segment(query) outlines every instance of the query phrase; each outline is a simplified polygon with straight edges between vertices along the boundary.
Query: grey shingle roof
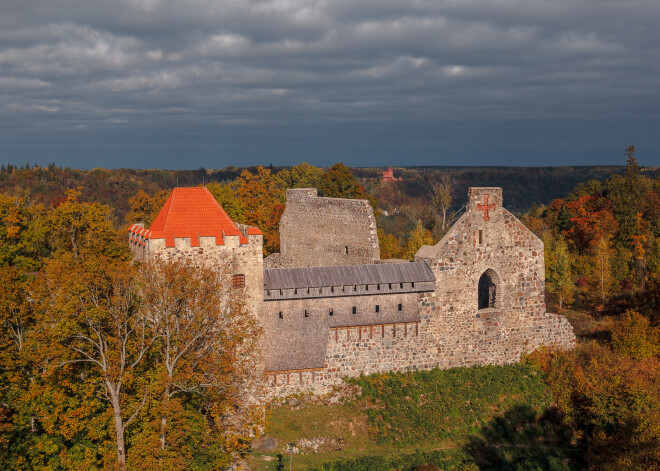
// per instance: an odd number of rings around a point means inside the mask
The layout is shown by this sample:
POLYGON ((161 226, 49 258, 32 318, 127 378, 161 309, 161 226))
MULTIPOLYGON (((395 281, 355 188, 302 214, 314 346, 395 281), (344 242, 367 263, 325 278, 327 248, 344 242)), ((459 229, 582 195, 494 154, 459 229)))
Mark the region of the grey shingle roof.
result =
POLYGON ((425 262, 362 265, 319 267, 293 268, 264 269, 264 289, 283 289, 334 286, 343 286, 373 284, 424 282, 434 282, 435 278, 432 272, 425 262))

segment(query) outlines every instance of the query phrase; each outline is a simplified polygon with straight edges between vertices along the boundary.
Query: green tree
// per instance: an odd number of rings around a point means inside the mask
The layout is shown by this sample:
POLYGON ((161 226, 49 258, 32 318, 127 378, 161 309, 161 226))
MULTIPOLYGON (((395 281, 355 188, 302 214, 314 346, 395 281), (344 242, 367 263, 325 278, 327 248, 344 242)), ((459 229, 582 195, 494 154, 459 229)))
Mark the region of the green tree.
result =
POLYGON ((430 232, 430 231, 423 226, 421 220, 418 220, 415 227, 410 234, 407 243, 404 255, 405 259, 413 260, 416 253, 423 245, 433 245, 434 241, 430 232))
POLYGON ((276 178, 283 189, 296 188, 321 188, 325 175, 323 170, 308 163, 301 163, 289 169, 285 169, 276 174, 276 178))
POLYGON ((558 309, 561 313, 565 305, 567 308, 573 301, 573 296, 575 288, 571 257, 568 247, 564 239, 560 234, 555 240, 549 232, 545 232, 543 238, 545 246, 546 277, 547 285, 547 291, 556 297, 558 304, 558 309))
POLYGON ((364 189, 357 181, 351 172, 349 168, 342 163, 337 163, 330 168, 324 176, 320 186, 321 196, 338 198, 359 199, 367 199, 376 213, 378 203, 376 198, 366 193, 364 189))

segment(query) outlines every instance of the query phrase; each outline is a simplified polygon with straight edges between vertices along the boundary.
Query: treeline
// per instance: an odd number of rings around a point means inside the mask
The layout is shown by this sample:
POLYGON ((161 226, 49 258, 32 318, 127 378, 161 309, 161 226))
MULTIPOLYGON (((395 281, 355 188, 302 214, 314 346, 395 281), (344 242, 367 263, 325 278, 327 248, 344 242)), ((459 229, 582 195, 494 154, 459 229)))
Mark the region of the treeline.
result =
POLYGON ((627 164, 623 175, 614 174, 603 182, 593 180, 582 183, 565 198, 552 201, 549 205, 532 208, 521 220, 544 241, 546 252, 546 286, 551 306, 559 310, 572 306, 597 312, 621 312, 629 307, 648 313, 656 323, 660 306, 660 177, 653 178, 641 173, 634 155, 634 146, 626 150, 627 164))

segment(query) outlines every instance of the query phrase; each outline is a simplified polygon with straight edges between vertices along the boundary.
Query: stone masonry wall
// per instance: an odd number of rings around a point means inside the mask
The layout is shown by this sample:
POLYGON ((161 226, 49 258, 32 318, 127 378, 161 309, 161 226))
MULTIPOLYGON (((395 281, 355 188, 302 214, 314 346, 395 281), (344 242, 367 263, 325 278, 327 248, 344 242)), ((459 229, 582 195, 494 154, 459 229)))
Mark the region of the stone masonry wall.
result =
MULTIPOLYGON (((405 371, 432 368, 436 363, 436 351, 433 347, 433 340, 426 334, 428 322, 428 309, 425 309, 426 315, 419 316, 417 321, 407 315, 398 322, 375 324, 331 327, 328 322, 321 322, 325 335, 321 337, 324 344, 323 362, 320 368, 311 367, 277 372, 267 372, 267 397, 276 397, 299 393, 325 394, 331 391, 333 387, 341 382, 342 378, 389 371, 405 371)), ((376 301, 389 309, 394 310, 399 299, 405 303, 414 305, 417 309, 426 307, 433 293, 407 293, 403 295, 384 295, 353 298, 329 298, 321 304, 318 300, 296 300, 289 313, 298 315, 303 303, 315 302, 318 313, 327 316, 327 311, 330 301, 334 307, 337 301, 341 302, 340 307, 350 315, 352 306, 357 299, 361 300, 360 310, 372 310, 376 301)), ((283 301, 267 303, 266 315, 278 323, 277 310, 283 301)), ((301 322, 301 319, 291 319, 291 322, 301 322)), ((370 319, 364 322, 374 322, 370 319)))
POLYGON ((226 268, 231 275, 245 274, 245 291, 248 307, 254 312, 261 316, 263 292, 263 235, 248 235, 248 244, 239 244, 239 236, 224 236, 225 245, 216 245, 215 237, 199 237, 199 247, 192 247, 189 238, 175 238, 175 247, 166 247, 164 239, 156 239, 148 240, 146 250, 148 259, 177 259, 206 265, 212 267, 226 268))
MULTIPOLYGON (((483 364, 503 364, 518 361, 521 355, 544 345, 568 349, 574 346, 576 336, 565 317, 545 312, 544 298, 544 244, 511 214, 502 207, 501 188, 471 188, 467 211, 436 246, 421 248, 415 259, 427 261, 436 276, 436 291, 416 294, 420 321, 396 326, 388 325, 329 328, 323 367, 268 374, 267 394, 272 397, 304 392, 320 394, 328 392, 346 376, 389 371, 404 371, 437 367, 445 368, 483 364), (490 274, 496 287, 494 306, 478 310, 479 279, 486 270, 490 274)), ((267 307, 268 316, 274 313, 267 307)))
POLYGON ((375 220, 372 209, 367 200, 358 200, 317 197, 317 189, 288 189, 286 193, 287 197, 287 204, 280 223, 280 255, 277 267, 289 268, 296 267, 352 265, 372 263, 380 258, 380 252, 375 220))
POLYGON ((422 247, 415 258, 427 262, 436 276, 436 300, 432 308, 431 335, 437 339, 438 365, 442 367, 467 366, 477 364, 501 364, 517 361, 523 353, 529 352, 542 345, 556 345, 562 348, 572 348, 576 339, 566 318, 545 312, 544 290, 545 278, 543 243, 517 219, 502 207, 501 188, 470 188, 468 210, 435 247, 422 247), (478 282, 485 271, 490 272, 497 288, 494 308, 478 309, 478 282))

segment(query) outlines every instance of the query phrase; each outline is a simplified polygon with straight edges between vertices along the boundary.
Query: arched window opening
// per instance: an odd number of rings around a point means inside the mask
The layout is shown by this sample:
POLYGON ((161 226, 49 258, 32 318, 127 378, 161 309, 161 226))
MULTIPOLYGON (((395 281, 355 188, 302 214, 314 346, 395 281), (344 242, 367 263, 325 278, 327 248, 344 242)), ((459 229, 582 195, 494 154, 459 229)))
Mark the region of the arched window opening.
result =
POLYGON ((497 276, 493 270, 486 270, 481 276, 478 283, 478 309, 495 308, 497 299, 497 276))

